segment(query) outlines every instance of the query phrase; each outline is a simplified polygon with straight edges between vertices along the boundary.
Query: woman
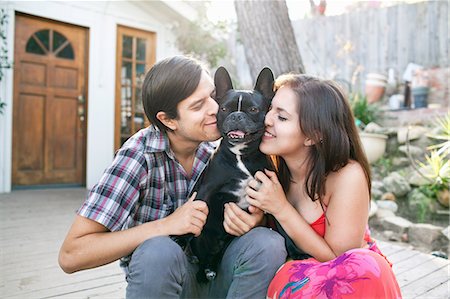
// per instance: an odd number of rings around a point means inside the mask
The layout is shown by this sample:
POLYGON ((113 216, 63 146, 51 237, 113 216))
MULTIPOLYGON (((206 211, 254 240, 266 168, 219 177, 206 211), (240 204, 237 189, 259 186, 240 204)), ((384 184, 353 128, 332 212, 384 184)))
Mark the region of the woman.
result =
POLYGON ((303 75, 286 74, 279 77, 274 85, 277 90, 270 110, 266 116, 266 131, 260 146, 261 151, 274 157, 279 179, 275 173, 267 170, 257 173, 246 189, 248 202, 273 216, 276 228, 284 235, 291 260, 282 266, 270 284, 268 292, 268 298, 400 298, 401 294, 391 266, 371 239, 367 228, 371 184, 369 166, 361 145, 350 107, 342 92, 334 83, 303 75))

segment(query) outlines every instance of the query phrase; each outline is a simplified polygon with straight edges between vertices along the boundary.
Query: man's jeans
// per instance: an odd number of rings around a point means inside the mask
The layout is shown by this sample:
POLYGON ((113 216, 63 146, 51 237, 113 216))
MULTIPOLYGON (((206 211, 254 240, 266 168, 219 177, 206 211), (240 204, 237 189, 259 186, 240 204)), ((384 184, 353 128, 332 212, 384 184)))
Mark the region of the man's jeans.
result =
POLYGON ((126 277, 128 284, 126 292, 127 298, 247 298, 255 299, 265 298, 268 286, 276 271, 285 261, 287 255, 283 237, 276 232, 267 228, 257 227, 244 235, 233 240, 226 250, 218 270, 217 277, 212 282, 205 284, 199 284, 196 280, 197 265, 189 263, 187 257, 178 244, 168 237, 155 237, 144 242, 134 252, 126 272, 126 277))

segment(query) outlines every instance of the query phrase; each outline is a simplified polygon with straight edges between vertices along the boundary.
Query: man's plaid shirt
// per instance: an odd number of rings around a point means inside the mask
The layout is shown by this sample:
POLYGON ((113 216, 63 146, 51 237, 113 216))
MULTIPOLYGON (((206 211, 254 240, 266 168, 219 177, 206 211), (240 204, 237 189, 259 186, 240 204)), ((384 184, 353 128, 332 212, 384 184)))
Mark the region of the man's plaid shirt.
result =
POLYGON ((181 165, 175 158, 173 153, 169 146, 169 141, 166 135, 159 131, 154 125, 139 131, 128 140, 117 153, 112 164, 105 172, 98 183, 93 187, 82 207, 78 210, 78 214, 100 223, 112 231, 124 230, 146 222, 166 217, 186 201, 199 176, 204 169, 214 148, 213 144, 206 142, 201 143, 197 150, 190 178, 181 165))

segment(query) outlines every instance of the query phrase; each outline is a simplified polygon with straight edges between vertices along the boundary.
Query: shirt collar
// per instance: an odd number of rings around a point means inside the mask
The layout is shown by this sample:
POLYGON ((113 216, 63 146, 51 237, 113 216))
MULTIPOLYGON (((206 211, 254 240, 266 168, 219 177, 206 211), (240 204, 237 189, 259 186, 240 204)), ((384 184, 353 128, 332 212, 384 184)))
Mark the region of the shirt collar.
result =
MULTIPOLYGON (((161 131, 158 127, 152 124, 147 128, 149 131, 148 136, 145 143, 145 151, 154 153, 159 152, 166 152, 173 160, 174 154, 170 147, 170 142, 166 133, 161 131)), ((202 155, 205 153, 211 153, 216 147, 216 143, 207 142, 203 142, 199 144, 197 150, 197 154, 202 155)))
POLYGON ((170 143, 167 134, 163 132, 156 126, 152 124, 146 129, 150 132, 148 132, 145 144, 145 151, 148 152, 161 152, 170 150, 170 143))

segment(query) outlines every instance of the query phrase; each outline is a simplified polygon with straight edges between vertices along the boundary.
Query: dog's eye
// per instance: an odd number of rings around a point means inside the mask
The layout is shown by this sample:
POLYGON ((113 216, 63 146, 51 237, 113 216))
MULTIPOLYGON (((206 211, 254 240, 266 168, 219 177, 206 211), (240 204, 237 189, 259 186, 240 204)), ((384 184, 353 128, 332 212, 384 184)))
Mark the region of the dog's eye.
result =
POLYGON ((224 107, 219 108, 221 109, 221 111, 225 112, 228 110, 226 109, 228 108, 224 107))
POLYGON ((254 106, 250 108, 250 112, 254 113, 258 113, 259 111, 258 107, 254 106))

